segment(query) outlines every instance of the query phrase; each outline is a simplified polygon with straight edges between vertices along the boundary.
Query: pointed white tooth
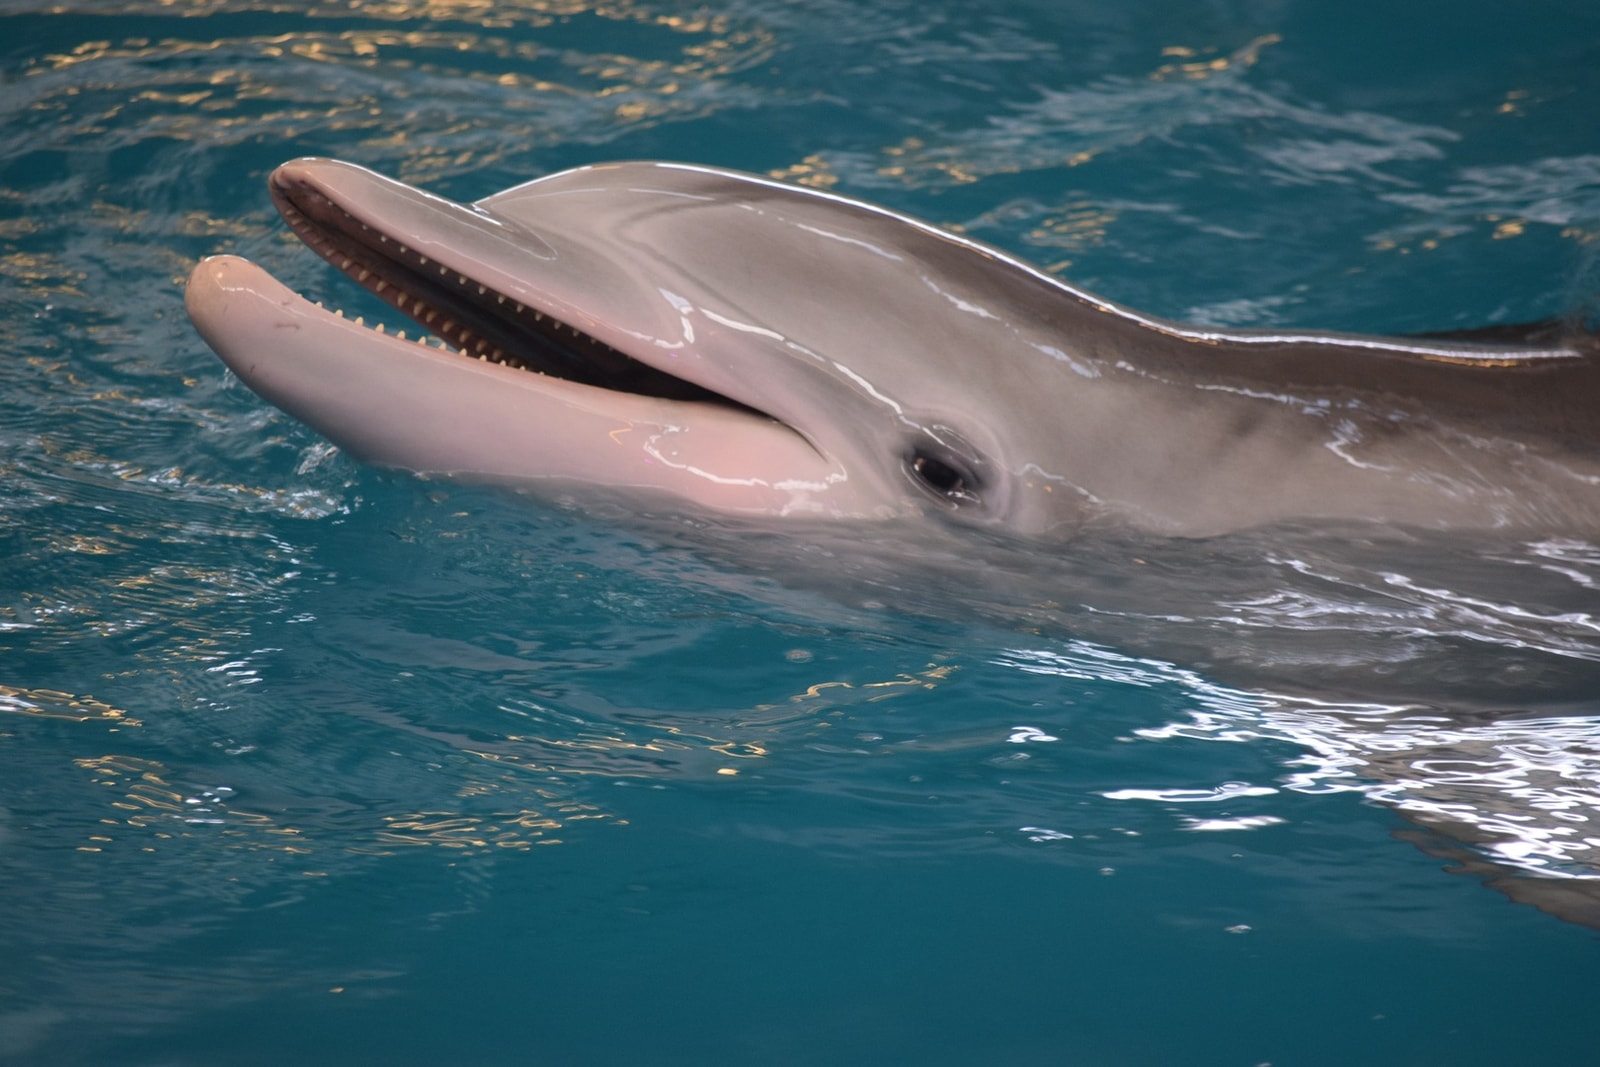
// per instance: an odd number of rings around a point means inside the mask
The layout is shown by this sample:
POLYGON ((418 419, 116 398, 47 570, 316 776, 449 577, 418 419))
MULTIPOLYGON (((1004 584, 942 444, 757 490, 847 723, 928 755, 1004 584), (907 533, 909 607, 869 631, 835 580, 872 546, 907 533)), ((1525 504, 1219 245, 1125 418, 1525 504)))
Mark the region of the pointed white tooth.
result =
POLYGON ((388 284, 385 280, 381 279, 376 283, 375 290, 376 293, 381 294, 388 288, 388 284))
POLYGON ((481 362, 486 362, 486 358, 484 355, 480 355, 476 358, 481 362))
POLYGON ((398 339, 402 340, 406 340, 406 332, 403 330, 398 330, 396 335, 398 339))
POLYGON ((350 257, 346 256, 342 258, 341 269, 348 271, 354 261, 350 257))
POLYGON ((442 264, 439 267, 439 276, 445 276, 448 272, 448 268, 442 264))
POLYGON ((486 291, 486 286, 479 284, 478 289, 479 295, 485 295, 487 290, 486 291))
MULTIPOLYGON (((541 313, 537 311, 535 311, 534 315, 536 323, 543 323, 543 317, 541 313)), ((519 305, 519 312, 521 309, 519 305)))
POLYGON ((371 276, 371 271, 365 268, 363 268, 357 276, 358 281, 365 283, 371 276))
POLYGON ((385 327, 383 323, 378 323, 375 327, 377 333, 384 334, 386 331, 385 327))
POLYGON ((506 300, 505 294, 497 294, 497 303, 504 304, 506 300))
POLYGON ((364 316, 356 316, 355 323, 360 326, 364 326, 364 316))
POLYGON ((524 310, 524 306, 520 303, 516 303, 516 313, 521 314, 524 310))

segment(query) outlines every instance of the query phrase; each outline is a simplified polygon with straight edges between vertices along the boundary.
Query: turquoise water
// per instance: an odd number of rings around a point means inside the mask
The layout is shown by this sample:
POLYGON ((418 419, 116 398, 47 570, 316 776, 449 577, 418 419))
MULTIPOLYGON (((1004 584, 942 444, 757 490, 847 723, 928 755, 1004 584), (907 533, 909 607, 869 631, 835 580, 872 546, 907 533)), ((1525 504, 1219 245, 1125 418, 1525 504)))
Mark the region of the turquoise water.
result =
POLYGON ((28 1064, 621 1063, 1505 1064, 1590 1062, 1600 923, 1600 543, 1592 538, 1443 546, 1360 534, 1343 546, 1268 534, 1209 544, 1078 544, 1063 558, 1018 560, 1015 545, 906 576, 881 538, 718 529, 693 516, 619 516, 360 467, 229 379, 183 317, 181 280, 200 255, 239 251, 307 293, 354 303, 347 286, 285 234, 263 189, 266 171, 297 154, 337 155, 465 200, 568 166, 615 158, 679 158, 786 176, 957 227, 1128 305, 1194 321, 1396 332, 1524 321, 1581 309, 1600 289, 1600 18, 1589 4, 1166 3, 621 3, 380 0, 288 5, 198 2, 0 6, 0 1062, 28 1064), (1016 599, 1008 573, 1049 588, 1051 602, 1016 599))

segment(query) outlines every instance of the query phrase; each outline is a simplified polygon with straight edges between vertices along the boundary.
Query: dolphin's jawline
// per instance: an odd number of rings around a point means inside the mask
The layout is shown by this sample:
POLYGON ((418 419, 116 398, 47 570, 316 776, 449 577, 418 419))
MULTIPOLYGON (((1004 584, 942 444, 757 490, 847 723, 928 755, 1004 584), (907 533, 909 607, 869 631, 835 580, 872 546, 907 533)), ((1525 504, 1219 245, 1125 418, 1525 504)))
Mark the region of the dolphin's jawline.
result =
POLYGON ((613 391, 670 400, 712 403, 771 419, 766 413, 640 361, 540 307, 533 306, 498 290, 490 281, 473 277, 469 264, 452 265, 432 259, 409 245, 401 235, 359 218, 313 185, 278 171, 268 183, 274 203, 293 233, 308 247, 361 286, 401 312, 452 350, 467 358, 613 391))

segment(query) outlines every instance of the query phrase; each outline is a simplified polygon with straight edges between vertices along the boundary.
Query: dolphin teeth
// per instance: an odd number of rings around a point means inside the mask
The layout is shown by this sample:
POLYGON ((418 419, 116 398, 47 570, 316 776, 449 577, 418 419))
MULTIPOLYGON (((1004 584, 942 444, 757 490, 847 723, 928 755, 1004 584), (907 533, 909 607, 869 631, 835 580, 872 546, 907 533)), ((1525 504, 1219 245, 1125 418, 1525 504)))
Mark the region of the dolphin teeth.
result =
POLYGON ((430 263, 426 256, 419 256, 419 261, 421 266, 426 266, 430 263))
POLYGON ((487 291, 484 285, 480 284, 478 287, 478 291, 480 296, 485 295, 487 291))
POLYGON ((388 287, 388 283, 384 280, 380 278, 375 287, 375 293, 382 294, 388 287))
POLYGON ((448 272, 448 268, 442 264, 439 267, 439 276, 445 276, 448 272))
POLYGON ((360 326, 364 326, 365 325, 363 316, 356 316, 355 323, 360 326))
POLYGON ((364 268, 358 273, 357 280, 364 283, 370 278, 371 274, 370 270, 364 268))

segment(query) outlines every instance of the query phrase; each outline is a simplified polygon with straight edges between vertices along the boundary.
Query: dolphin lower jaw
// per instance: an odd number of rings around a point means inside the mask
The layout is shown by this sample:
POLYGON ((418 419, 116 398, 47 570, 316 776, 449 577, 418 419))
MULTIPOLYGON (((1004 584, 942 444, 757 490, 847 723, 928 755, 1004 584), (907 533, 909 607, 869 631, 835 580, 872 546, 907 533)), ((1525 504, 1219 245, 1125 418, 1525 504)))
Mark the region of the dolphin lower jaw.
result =
POLYGON ((185 303, 197 330, 226 365, 255 393, 300 420, 359 460, 418 472, 500 483, 655 492, 729 514, 803 514, 873 517, 883 514, 876 496, 791 428, 737 405, 677 400, 603 388, 484 360, 375 329, 309 302, 254 264, 235 256, 215 256, 198 263, 189 279, 185 303))

